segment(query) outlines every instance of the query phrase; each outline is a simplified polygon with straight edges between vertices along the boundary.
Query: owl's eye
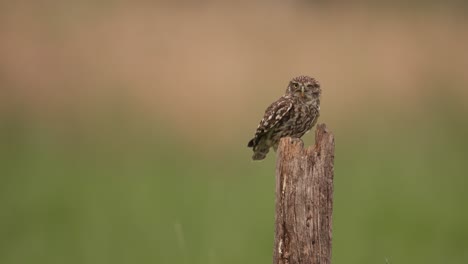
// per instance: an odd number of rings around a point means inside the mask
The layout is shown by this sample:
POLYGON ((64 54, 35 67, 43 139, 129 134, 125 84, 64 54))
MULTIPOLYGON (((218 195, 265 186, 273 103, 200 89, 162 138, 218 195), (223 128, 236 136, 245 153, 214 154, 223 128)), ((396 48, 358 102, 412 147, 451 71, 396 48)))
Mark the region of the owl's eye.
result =
POLYGON ((298 88, 299 86, 299 84, 297 83, 292 83, 292 87, 294 88, 298 88))
POLYGON ((310 84, 308 85, 307 86, 308 89, 312 89, 313 87, 314 86, 310 84))

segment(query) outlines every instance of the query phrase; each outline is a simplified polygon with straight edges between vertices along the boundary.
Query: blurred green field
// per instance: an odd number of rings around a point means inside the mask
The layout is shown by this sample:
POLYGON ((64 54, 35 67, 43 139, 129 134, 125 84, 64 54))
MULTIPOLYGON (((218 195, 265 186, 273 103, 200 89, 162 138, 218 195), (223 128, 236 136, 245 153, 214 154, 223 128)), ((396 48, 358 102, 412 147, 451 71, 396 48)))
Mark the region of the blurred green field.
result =
MULTIPOLYGON (((18 113, 2 118, 0 149, 1 159, 0 205, 2 212, 0 232, 0 263, 270 263, 272 254, 274 210, 274 156, 261 163, 251 162, 243 139, 219 153, 201 154, 192 146, 183 144, 155 120, 143 119, 128 108, 111 108, 111 113, 103 113, 92 122, 82 125, 70 122, 39 124, 18 113)), ((384 111, 362 114, 360 119, 348 122, 348 126, 328 124, 336 134, 336 156, 333 263, 385 263, 385 258, 391 263, 466 263, 468 259, 468 221, 466 184, 468 148, 466 115, 461 105, 447 105, 441 112, 427 101, 425 109, 432 109, 424 114, 432 117, 424 119, 408 115, 386 115, 384 111)))
MULTIPOLYGON (((266 106, 282 94, 289 77, 309 73, 321 82, 323 89, 321 120, 335 133, 336 142, 333 235, 333 264, 391 263, 457 264, 468 263, 468 120, 468 69, 466 4, 456 1, 415 3, 379 1, 375 6, 361 0, 348 4, 342 1, 253 3, 201 2, 197 5, 185 1, 149 3, 111 0, 94 2, 49 1, 39 4, 33 1, 0 2, 0 194, 0 264, 45 263, 134 263, 189 264, 271 263, 273 250, 275 156, 272 152, 264 162, 251 162, 251 149, 246 147, 266 106)), ((303 138, 307 145, 313 144, 313 132, 303 138)))

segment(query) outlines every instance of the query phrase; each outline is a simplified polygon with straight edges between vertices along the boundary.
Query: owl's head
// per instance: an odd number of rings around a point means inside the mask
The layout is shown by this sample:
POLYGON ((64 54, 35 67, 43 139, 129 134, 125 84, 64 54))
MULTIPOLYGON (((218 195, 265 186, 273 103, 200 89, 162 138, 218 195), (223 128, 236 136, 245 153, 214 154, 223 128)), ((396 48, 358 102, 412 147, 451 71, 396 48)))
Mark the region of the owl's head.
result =
POLYGON ((286 91, 286 95, 292 96, 293 97, 297 97, 309 100, 319 99, 321 92, 320 84, 314 78, 307 76, 300 76, 293 78, 290 82, 286 91))

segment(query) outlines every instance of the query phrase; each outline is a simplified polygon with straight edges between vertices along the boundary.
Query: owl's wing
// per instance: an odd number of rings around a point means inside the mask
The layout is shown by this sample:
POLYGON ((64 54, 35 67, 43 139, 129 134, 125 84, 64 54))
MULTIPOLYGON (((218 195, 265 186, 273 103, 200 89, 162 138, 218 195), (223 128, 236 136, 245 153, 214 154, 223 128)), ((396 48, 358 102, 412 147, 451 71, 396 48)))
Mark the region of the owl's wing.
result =
POLYGON ((283 117, 290 111, 293 105, 292 100, 283 97, 278 100, 269 106, 266 110, 263 118, 260 122, 257 128, 254 138, 249 142, 248 146, 253 147, 257 142, 258 138, 262 135, 267 133, 280 122, 283 117))

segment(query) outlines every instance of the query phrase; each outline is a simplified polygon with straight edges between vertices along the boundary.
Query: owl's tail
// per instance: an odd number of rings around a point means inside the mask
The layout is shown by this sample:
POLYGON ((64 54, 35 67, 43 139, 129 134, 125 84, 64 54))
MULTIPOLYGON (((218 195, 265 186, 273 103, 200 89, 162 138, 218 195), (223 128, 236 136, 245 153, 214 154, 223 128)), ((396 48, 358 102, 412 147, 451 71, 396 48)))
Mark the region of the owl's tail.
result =
POLYGON ((262 160, 266 158, 266 154, 268 153, 268 149, 266 152, 254 152, 253 156, 252 154, 252 159, 255 160, 262 160))
POLYGON ((253 160, 263 160, 266 156, 269 151, 270 147, 263 142, 261 141, 259 142, 257 138, 253 138, 253 139, 249 141, 248 146, 253 148, 254 153, 252 157, 253 160))

